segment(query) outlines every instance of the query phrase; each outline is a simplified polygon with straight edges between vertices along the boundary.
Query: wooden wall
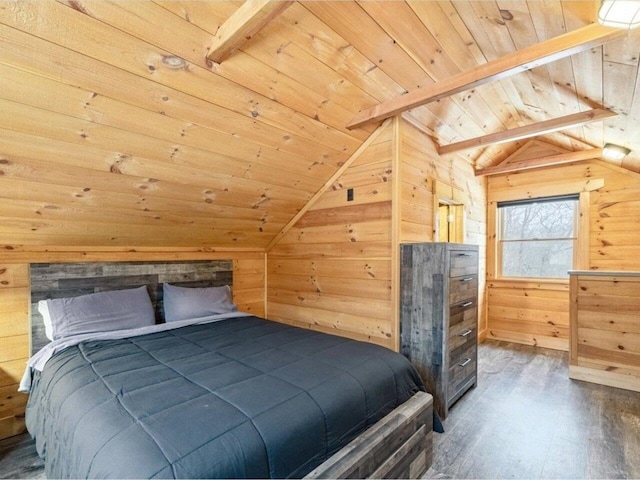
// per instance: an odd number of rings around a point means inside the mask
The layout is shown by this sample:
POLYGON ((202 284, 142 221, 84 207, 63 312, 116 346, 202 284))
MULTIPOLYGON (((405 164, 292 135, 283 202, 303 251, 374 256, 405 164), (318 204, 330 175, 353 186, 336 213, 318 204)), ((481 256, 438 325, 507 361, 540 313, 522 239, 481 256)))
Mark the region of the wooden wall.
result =
POLYGON ((568 282, 526 282, 503 280, 489 280, 487 289, 488 319, 488 337, 503 340, 562 350, 568 350, 569 327, 569 293, 568 282))
POLYGON ((486 183, 484 178, 475 176, 472 166, 463 158, 455 155, 440 157, 432 140, 423 132, 406 121, 401 124, 400 140, 401 197, 401 224, 400 243, 434 242, 434 194, 460 202, 464 207, 464 228, 463 243, 479 245, 479 319, 478 332, 482 339, 486 333, 485 280, 487 222, 486 217, 486 183))
POLYGON ((368 341, 394 348, 394 332, 392 302, 391 252, 392 248, 392 175, 393 131, 392 124, 388 124, 372 143, 309 209, 268 254, 268 281, 267 304, 269 318, 275 320, 368 341), (347 197, 349 189, 353 189, 353 200, 349 201, 347 197))
MULTIPOLYGON (((268 283, 267 302, 269 318, 276 320, 369 341, 398 349, 398 305, 396 276, 399 268, 399 244, 403 242, 433 242, 433 195, 436 182, 460 189, 463 193, 467 222, 465 242, 479 244, 484 252, 486 226, 485 211, 485 184, 483 179, 477 179, 470 164, 459 157, 440 158, 431 137, 404 120, 398 120, 385 128, 365 151, 320 198, 268 254, 268 283), (354 201, 347 200, 348 189, 353 189, 354 201)), ((481 331, 486 328, 486 315, 480 314, 481 331)), ((482 276, 484 272, 484 254, 480 261, 482 276)))
POLYGON ((8 264, 0 261, 0 439, 22 432, 24 428, 24 419, 23 414, 27 396, 17 393, 17 385, 23 373, 29 354, 29 274, 28 264, 8 264))
POLYGON ((634 230, 640 218, 640 175, 600 161, 591 161, 491 177, 488 182, 489 221, 488 302, 489 337, 568 351, 569 343, 569 281, 536 281, 532 282, 500 279, 496 277, 495 258, 491 251, 495 246, 495 219, 493 214, 497 201, 511 199, 569 193, 585 192, 597 187, 586 195, 587 203, 580 221, 584 226, 579 234, 578 247, 584 251, 584 257, 575 268, 587 270, 620 270, 627 271, 640 270, 640 235, 634 230))
POLYGON ((29 263, 44 262, 117 261, 205 260, 210 259, 233 259, 234 301, 240 310, 264 316, 265 312, 265 268, 264 251, 206 251, 198 249, 176 249, 165 251, 141 248, 136 251, 112 251, 63 249, 50 248, 50 250, 3 252, 0 262, 0 438, 11 436, 24 431, 24 412, 27 396, 17 392, 17 388, 30 352, 29 318, 30 302, 29 263))
POLYGON ((430 141, 424 137, 423 133, 411 124, 405 122, 401 125, 400 146, 401 189, 400 198, 400 241, 405 243, 412 242, 432 242, 434 238, 434 201, 436 161, 437 155, 430 141))

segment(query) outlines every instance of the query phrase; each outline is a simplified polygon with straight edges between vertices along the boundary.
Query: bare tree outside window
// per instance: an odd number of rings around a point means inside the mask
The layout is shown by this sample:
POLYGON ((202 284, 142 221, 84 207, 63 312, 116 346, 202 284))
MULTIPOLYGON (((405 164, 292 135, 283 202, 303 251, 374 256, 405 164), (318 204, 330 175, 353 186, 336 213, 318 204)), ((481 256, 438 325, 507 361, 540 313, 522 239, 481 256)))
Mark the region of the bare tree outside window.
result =
POLYGON ((500 214, 501 228, 500 246, 502 250, 502 276, 513 277, 566 278, 573 267, 573 250, 576 237, 576 215, 578 202, 576 198, 543 199, 536 201, 517 202, 498 205, 500 214))

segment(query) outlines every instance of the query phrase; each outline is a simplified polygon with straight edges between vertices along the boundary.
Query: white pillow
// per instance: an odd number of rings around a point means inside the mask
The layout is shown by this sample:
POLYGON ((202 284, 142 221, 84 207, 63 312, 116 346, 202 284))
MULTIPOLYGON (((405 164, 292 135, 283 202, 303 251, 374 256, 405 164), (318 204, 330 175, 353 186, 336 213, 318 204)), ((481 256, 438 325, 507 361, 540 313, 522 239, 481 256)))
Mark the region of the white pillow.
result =
POLYGON ((163 283, 163 297, 165 321, 170 322, 193 318, 198 318, 211 315, 233 312, 237 311, 237 307, 232 301, 231 289, 228 285, 217 287, 194 288, 182 287, 163 283))
POLYGON ((45 329, 45 335, 49 340, 53 340, 53 329, 52 322, 49 311, 48 306, 48 300, 40 300, 37 307, 38 311, 42 316, 45 329))
POLYGON ((51 326, 51 338, 55 340, 74 335, 136 328, 155 324, 155 312, 147 291, 147 287, 143 286, 138 288, 100 292, 81 296, 46 300, 46 307, 42 310, 48 310, 48 316, 42 315, 45 320, 45 330, 49 322, 51 326))

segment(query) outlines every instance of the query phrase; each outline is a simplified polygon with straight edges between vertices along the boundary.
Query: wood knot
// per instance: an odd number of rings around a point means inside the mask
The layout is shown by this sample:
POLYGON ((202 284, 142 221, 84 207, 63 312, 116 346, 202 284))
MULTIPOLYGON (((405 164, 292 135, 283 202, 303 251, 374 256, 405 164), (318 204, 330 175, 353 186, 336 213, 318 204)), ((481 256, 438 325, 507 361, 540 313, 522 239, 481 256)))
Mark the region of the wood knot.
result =
POLYGON ((180 57, 173 55, 166 55, 162 57, 162 63, 166 66, 173 69, 181 69, 185 70, 189 67, 186 61, 180 57))
POLYGON ((68 3, 70 7, 77 11, 90 16, 88 12, 78 1, 74 0, 70 0, 68 3))
POLYGON ((500 9, 499 11, 502 18, 507 21, 513 20, 513 14, 508 10, 504 9, 500 9))

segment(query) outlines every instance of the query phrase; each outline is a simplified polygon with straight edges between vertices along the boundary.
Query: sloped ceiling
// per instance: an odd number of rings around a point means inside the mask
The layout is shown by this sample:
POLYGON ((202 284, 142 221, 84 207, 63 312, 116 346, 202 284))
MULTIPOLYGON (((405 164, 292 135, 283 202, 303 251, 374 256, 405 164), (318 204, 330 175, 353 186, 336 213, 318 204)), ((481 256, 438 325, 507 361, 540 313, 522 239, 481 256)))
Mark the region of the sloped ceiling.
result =
MULTIPOLYGON (((597 4, 589 1, 488 1, 296 2, 220 65, 206 60, 206 54, 217 30, 242 2, 202 1, 0 1, 0 245, 152 246, 265 246, 377 127, 349 130, 345 126, 359 111, 522 48, 594 22, 597 4)), ((599 147, 608 141, 634 149, 621 165, 640 172, 640 94, 637 90, 640 36, 634 31, 622 40, 420 107, 403 114, 442 145, 598 107, 613 109, 619 116, 544 137, 545 142, 570 151, 599 147)), ((521 141, 459 153, 477 167, 499 163, 527 142, 521 141)))

